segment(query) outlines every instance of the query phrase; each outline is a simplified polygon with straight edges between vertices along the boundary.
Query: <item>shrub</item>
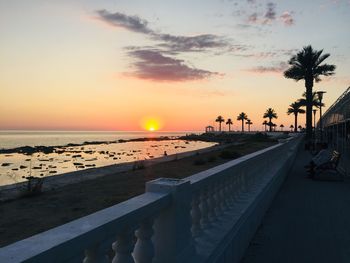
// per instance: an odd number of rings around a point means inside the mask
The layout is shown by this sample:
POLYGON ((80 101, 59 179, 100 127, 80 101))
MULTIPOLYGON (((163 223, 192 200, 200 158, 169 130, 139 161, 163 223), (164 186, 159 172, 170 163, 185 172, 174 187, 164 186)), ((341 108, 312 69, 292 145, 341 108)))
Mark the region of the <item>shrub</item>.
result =
POLYGON ((42 193, 44 178, 37 177, 33 176, 26 176, 28 177, 23 176, 23 178, 27 179, 27 183, 24 189, 23 188, 22 196, 25 197, 29 197, 38 195, 42 194, 42 193))

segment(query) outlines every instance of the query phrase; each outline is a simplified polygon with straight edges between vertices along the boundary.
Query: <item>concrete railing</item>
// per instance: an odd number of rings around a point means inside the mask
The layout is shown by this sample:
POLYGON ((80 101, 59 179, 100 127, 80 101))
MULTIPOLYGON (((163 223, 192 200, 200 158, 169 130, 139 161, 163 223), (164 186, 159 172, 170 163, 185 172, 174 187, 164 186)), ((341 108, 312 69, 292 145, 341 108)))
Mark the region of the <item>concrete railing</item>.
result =
POLYGON ((180 180, 176 179, 157 179, 146 184, 146 193, 116 205, 0 249, 0 262, 80 262, 89 263, 102 262, 125 263, 143 263, 154 262, 158 263, 187 262, 239 262, 244 252, 261 221, 264 214, 292 164, 301 138, 294 138, 278 144, 180 180))

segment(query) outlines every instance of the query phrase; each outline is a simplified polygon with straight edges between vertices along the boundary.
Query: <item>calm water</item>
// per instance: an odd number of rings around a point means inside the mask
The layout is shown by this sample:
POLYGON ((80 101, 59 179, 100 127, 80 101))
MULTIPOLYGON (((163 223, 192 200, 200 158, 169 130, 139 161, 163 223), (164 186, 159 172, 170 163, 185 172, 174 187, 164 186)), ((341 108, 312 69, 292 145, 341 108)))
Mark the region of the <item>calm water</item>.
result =
POLYGON ((88 132, 74 131, 68 132, 64 131, 0 131, 0 149, 6 149, 18 147, 23 146, 60 146, 65 145, 69 143, 75 143, 79 144, 83 143, 87 141, 113 141, 121 139, 134 139, 136 138, 168 136, 168 137, 185 135, 192 132, 88 132))
POLYGON ((173 136, 180 136, 186 134, 185 132, 170 133, 166 132, 150 133, 140 132, 33 132, 0 132, 0 138, 1 148, 11 148, 28 145, 31 146, 43 145, 48 146, 57 145, 54 152, 49 154, 39 153, 35 153, 31 155, 25 155, 20 153, 6 154, 0 154, 0 186, 25 181, 24 176, 34 176, 41 177, 52 176, 64 173, 109 165, 150 159, 164 156, 165 151, 168 155, 205 148, 215 145, 215 143, 211 143, 196 141, 173 140, 157 141, 145 141, 118 143, 86 144, 86 145, 70 147, 62 146, 71 143, 82 143, 88 141, 113 141, 121 139, 127 139, 148 137, 173 136))

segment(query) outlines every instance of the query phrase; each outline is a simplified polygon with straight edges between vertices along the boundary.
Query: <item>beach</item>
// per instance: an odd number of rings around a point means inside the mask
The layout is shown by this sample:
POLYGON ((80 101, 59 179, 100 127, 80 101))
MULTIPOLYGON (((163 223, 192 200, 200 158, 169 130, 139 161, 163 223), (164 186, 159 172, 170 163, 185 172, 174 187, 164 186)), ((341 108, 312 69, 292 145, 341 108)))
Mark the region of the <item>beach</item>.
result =
POLYGON ((145 182, 161 177, 174 178, 183 178, 218 165, 223 163, 229 160, 258 150, 269 146, 277 142, 273 139, 249 138, 255 136, 245 136, 238 145, 227 144, 226 148, 203 153, 196 154, 182 159, 163 162, 139 169, 126 171, 118 173, 113 173, 97 178, 63 186, 59 188, 48 191, 40 195, 3 202, 0 204, 0 211, 2 215, 0 219, 0 233, 2 237, 0 241, 0 247, 8 244, 65 223, 126 200, 144 192, 145 182))

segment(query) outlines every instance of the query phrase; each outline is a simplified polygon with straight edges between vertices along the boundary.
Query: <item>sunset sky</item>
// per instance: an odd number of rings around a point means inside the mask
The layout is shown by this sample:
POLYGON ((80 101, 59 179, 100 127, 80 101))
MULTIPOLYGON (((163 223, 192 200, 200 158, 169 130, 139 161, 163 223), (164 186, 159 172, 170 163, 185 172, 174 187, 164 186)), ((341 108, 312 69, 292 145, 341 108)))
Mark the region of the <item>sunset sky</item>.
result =
MULTIPOLYGON (((191 131, 203 130, 206 125, 217 125, 214 121, 218 115, 234 120, 234 129, 241 129, 236 117, 243 110, 254 124, 252 129, 262 129, 262 115, 268 107, 274 108, 279 117, 275 123, 287 126, 293 123, 293 117, 286 114, 289 104, 300 98, 305 89, 303 81, 297 82, 282 77, 289 58, 304 46, 310 44, 316 49, 321 49, 332 55, 325 62, 337 65, 336 74, 315 85, 313 89, 327 91, 324 101, 329 107, 350 84, 350 0, 296 0, 290 1, 232 0, 179 0, 175 1, 155 0, 76 1, 2 0, 0 6, 0 129, 53 130, 142 130, 151 118, 162 131, 191 131)), ((300 124, 305 125, 304 115, 300 120, 300 124)))

